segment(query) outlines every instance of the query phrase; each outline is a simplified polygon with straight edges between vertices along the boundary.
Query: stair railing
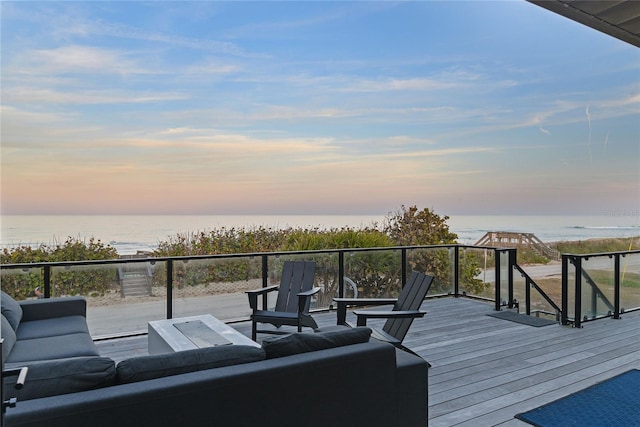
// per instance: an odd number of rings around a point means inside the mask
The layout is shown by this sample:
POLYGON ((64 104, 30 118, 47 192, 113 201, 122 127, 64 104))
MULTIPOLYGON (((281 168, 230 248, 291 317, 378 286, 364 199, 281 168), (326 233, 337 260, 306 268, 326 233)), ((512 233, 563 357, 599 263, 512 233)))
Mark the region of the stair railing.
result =
POLYGON ((525 280, 525 312, 528 316, 532 314, 531 305, 531 290, 532 288, 542 296, 548 304, 552 306, 556 313, 549 313, 537 310, 533 312, 538 313, 555 314, 556 321, 560 321, 562 317, 562 309, 553 300, 524 270, 524 269, 517 264, 514 264, 514 268, 520 273, 525 280))

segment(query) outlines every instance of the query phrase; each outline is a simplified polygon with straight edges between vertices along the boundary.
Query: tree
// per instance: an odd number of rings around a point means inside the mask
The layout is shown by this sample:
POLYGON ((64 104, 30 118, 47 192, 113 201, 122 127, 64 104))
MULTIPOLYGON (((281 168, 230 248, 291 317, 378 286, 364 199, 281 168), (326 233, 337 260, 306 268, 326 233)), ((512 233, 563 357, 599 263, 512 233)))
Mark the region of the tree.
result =
MULTIPOLYGON (((426 208, 420 211, 415 205, 407 208, 403 205, 398 211, 386 218, 384 230, 397 246, 434 245, 448 245, 457 243, 457 234, 450 232, 449 227, 446 222, 450 218, 446 216, 441 216, 426 208)), ((449 249, 434 248, 413 253, 408 262, 411 269, 432 274, 435 277, 431 293, 447 293, 452 291, 453 273, 452 255, 449 249)), ((465 288, 474 293, 481 293, 488 285, 475 278, 480 271, 478 262, 474 257, 468 256, 460 259, 460 279, 466 284, 465 288)))
POLYGON ((450 218, 447 216, 440 216, 427 208, 419 211, 415 205, 407 208, 403 205, 400 210, 385 219, 384 230, 398 246, 452 244, 456 243, 458 238, 457 234, 450 232, 449 227, 445 222, 450 218))

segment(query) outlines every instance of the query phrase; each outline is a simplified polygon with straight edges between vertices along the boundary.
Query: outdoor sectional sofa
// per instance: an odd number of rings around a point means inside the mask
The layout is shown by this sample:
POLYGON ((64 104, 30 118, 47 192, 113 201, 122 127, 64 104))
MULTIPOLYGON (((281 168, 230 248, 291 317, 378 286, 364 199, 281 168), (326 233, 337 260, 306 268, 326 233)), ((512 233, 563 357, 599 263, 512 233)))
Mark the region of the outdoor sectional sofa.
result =
POLYGON ((97 357, 99 353, 89 333, 86 318, 86 301, 80 297, 57 298, 28 300, 18 302, 2 291, 0 302, 2 309, 2 338, 4 338, 2 359, 6 367, 21 365, 27 362, 33 362, 76 357, 97 357))
MULTIPOLYGON (((140 356, 115 363, 97 354, 87 355, 91 347, 77 336, 79 353, 76 358, 67 354, 50 360, 24 361, 30 368, 23 390, 4 387, 5 397, 16 396, 19 403, 5 413, 5 426, 116 426, 120 427, 145 425, 164 426, 335 426, 427 426, 427 393, 428 363, 421 358, 370 338, 371 330, 367 328, 346 329, 326 332, 293 334, 265 340, 262 348, 233 345, 205 348, 161 355, 140 356)), ((5 357, 14 367, 21 344, 19 339, 5 357)), ((61 329, 61 336, 79 334, 66 329, 61 329)), ((8 319, 3 318, 3 338, 7 327, 8 319)), ((19 324, 17 337, 21 337, 19 324)))

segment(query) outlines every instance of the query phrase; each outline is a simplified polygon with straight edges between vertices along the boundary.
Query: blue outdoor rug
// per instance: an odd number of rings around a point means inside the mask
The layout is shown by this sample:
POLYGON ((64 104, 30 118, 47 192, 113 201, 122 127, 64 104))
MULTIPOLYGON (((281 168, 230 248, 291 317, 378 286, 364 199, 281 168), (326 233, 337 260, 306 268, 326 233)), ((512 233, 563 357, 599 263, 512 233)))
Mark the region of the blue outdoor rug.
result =
POLYGON ((640 426, 640 370, 634 369, 594 385, 588 388, 527 412, 516 415, 516 418, 538 427, 560 427, 573 426, 588 427, 623 426, 627 427, 640 426))

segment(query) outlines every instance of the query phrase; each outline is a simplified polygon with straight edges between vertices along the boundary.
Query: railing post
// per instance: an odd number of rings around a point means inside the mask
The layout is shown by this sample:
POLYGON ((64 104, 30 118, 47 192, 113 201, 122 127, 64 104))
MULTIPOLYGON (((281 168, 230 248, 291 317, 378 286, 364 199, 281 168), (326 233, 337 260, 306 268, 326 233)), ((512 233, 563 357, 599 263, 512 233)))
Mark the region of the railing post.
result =
POLYGON ((563 325, 569 325, 568 314, 568 269, 569 257, 566 255, 562 255, 561 290, 561 308, 562 306, 561 323, 563 325))
POLYGON ((531 306, 530 302, 531 296, 531 283, 528 277, 525 281, 525 299, 526 297, 525 311, 527 315, 531 315, 531 306))
POLYGON ((166 316, 167 320, 172 318, 173 304, 173 298, 172 294, 173 288, 172 289, 173 283, 173 259, 169 259, 167 262, 166 272, 167 276, 166 287, 167 287, 166 316))
POLYGON ((581 316, 582 282, 582 274, 581 257, 575 257, 573 258, 575 269, 576 269, 575 276, 575 317, 574 326, 580 329, 582 320, 581 316))
POLYGON ((591 293, 590 303, 591 307, 591 314, 592 318, 596 318, 598 311, 598 300, 599 296, 597 292, 597 288, 592 284, 588 282, 586 282, 590 284, 589 289, 590 287, 591 293))
POLYGON ((51 266, 46 264, 43 268, 43 276, 44 298, 50 298, 51 296, 51 266))
MULTIPOLYGON (((266 254, 265 254, 263 255, 262 256, 262 287, 265 288, 268 286, 268 258, 266 254)), ((263 310, 267 310, 268 308, 268 299, 265 295, 262 299, 263 310)))
POLYGON ((339 270, 338 275, 338 286, 339 284, 338 293, 338 297, 342 298, 345 296, 344 291, 344 277, 345 273, 344 258, 344 250, 340 250, 338 253, 338 258, 339 256, 338 262, 338 266, 339 270))
POLYGON ((621 309, 620 304, 620 293, 622 282, 621 284, 620 259, 621 254, 615 254, 614 263, 614 312, 613 319, 620 319, 620 313, 621 309))
POLYGON ((402 247, 401 252, 401 282, 403 287, 406 282, 407 278, 407 249, 402 247))
POLYGON ((460 293, 459 292, 459 246, 458 245, 454 246, 454 273, 453 277, 454 283, 454 294, 457 298, 460 293))
MULTIPOLYGON (((509 263, 508 272, 508 307, 513 309, 514 293, 514 283, 513 274, 514 266, 516 263, 517 255, 516 249, 509 249, 508 252, 509 263)), ((529 298, 527 295, 527 306, 529 306, 529 298)), ((526 313, 529 314, 529 312, 526 313)))
POLYGON ((494 250, 495 264, 495 302, 494 307, 496 311, 501 311, 501 298, 500 285, 501 281, 500 266, 501 262, 500 261, 500 256, 501 252, 498 248, 494 250))

